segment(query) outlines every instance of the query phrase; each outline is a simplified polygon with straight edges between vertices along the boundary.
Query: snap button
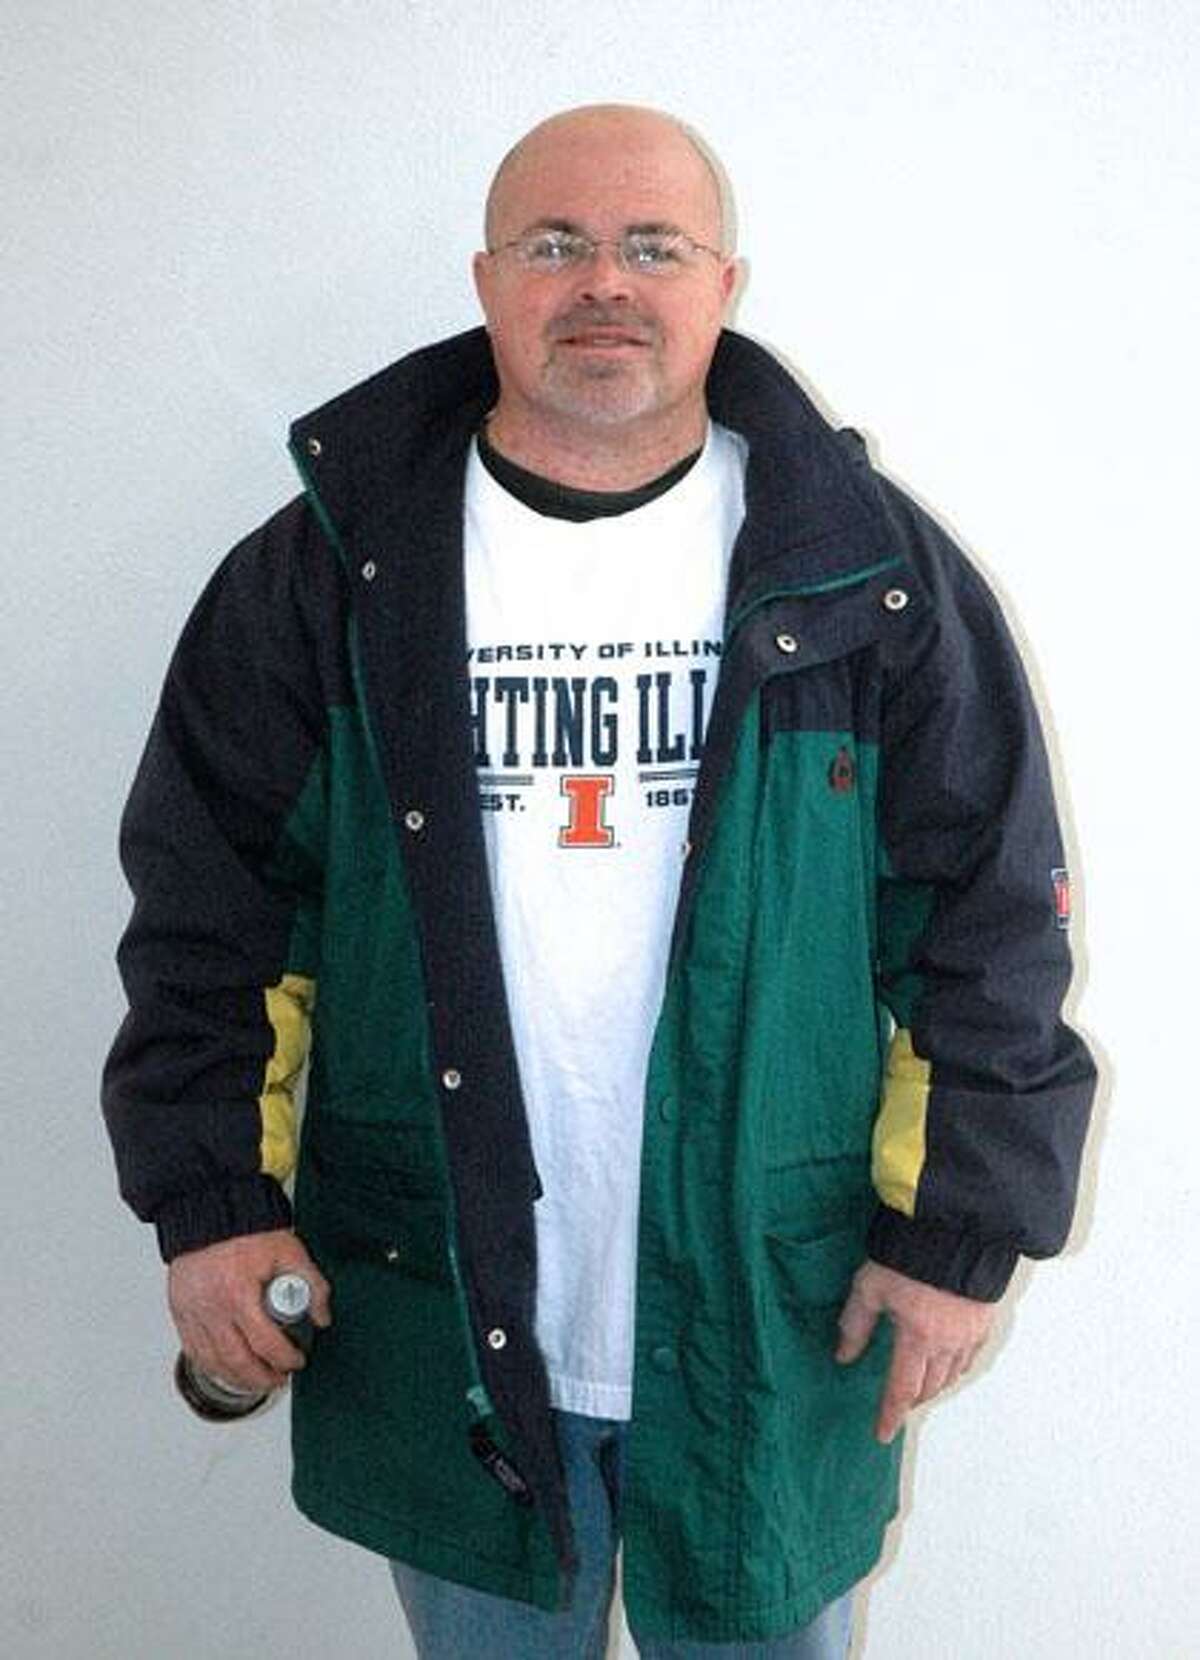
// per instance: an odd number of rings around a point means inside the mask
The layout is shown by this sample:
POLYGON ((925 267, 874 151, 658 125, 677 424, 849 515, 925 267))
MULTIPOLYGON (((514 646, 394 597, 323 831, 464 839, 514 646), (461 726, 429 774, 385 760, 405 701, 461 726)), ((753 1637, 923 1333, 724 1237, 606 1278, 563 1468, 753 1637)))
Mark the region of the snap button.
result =
POLYGON ((400 1256, 400 1252, 397 1246, 391 1245, 384 1251, 385 1260, 390 1263, 396 1262, 400 1256))
POLYGON ((776 635, 775 644, 780 652, 790 655, 795 653, 798 649, 798 643, 794 635, 784 632, 776 635))
POLYGON ((678 1358, 674 1348, 668 1345, 661 1345, 652 1350, 651 1359, 652 1363, 656 1370, 663 1373, 670 1373, 678 1369, 678 1358))
POLYGON ((488 1331, 486 1340, 490 1348, 497 1352, 504 1349, 508 1341, 506 1332, 498 1327, 488 1331))
POLYGON ((909 603, 909 595, 905 590, 898 588, 893 588, 886 591, 883 597, 883 603, 886 609, 893 612, 898 612, 904 609, 909 603))
POLYGON ((307 439, 306 448, 309 454, 314 458, 321 455, 323 447, 320 440, 315 435, 307 439))
POLYGON ((678 1115, 678 1103, 676 1097, 668 1093, 659 1099, 658 1108, 660 1117, 663 1121, 669 1123, 675 1120, 678 1115))
POLYGON ((442 1083, 447 1090, 454 1091, 460 1088, 462 1083, 461 1073, 456 1068, 447 1068, 442 1075, 442 1083))
POLYGON ((425 822, 424 814, 420 810, 411 809, 404 814, 404 824, 409 831, 416 833, 423 829, 425 822))
POLYGON ((377 573, 377 568, 376 563, 372 560, 367 560, 361 568, 361 575, 364 580, 368 582, 373 581, 377 573))

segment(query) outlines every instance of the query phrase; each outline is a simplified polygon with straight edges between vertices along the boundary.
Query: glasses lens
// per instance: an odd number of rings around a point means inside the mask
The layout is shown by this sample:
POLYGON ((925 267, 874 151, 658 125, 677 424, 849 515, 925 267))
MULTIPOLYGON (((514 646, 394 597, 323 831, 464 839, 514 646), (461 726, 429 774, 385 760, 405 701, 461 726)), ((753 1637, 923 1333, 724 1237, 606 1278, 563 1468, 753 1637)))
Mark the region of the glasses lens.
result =
POLYGON ((691 244, 678 233, 632 233, 623 239, 621 246, 622 258, 629 269, 648 275, 669 275, 689 263, 692 253, 691 244))
POLYGON ((585 260, 591 252, 591 246, 585 238, 565 232, 547 231, 532 234, 516 244, 516 251, 523 264, 536 271, 549 272, 564 270, 585 260))

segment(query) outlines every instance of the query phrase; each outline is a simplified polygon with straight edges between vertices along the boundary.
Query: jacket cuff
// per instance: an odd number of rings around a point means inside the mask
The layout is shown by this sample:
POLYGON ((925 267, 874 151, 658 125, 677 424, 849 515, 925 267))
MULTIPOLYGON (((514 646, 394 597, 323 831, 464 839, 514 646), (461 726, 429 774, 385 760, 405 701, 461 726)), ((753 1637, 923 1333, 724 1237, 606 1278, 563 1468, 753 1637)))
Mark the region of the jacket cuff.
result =
POLYGON ((889 1207, 879 1206, 868 1231, 867 1249, 870 1259, 910 1277, 976 1300, 994 1302, 1004 1294, 1019 1257, 1017 1249, 1003 1242, 986 1241, 970 1233, 927 1221, 911 1220, 889 1207))
POLYGON ((232 1237, 290 1227, 292 1219, 291 1205, 281 1186, 272 1178, 262 1174, 229 1180, 225 1185, 182 1194, 161 1206, 154 1217, 161 1257, 167 1262, 179 1255, 232 1237))

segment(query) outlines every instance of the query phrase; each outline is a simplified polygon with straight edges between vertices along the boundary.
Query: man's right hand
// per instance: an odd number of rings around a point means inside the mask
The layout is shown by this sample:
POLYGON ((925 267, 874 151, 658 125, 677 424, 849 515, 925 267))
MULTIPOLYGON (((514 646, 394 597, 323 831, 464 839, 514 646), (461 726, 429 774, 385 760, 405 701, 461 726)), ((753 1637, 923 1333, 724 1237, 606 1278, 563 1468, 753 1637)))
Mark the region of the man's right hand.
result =
POLYGON ((329 1286, 298 1238, 288 1229, 234 1237, 178 1256, 168 1266, 168 1302, 184 1350, 195 1365, 208 1374, 247 1389, 278 1389, 291 1373, 305 1364, 304 1356, 265 1312, 262 1301, 264 1286, 277 1274, 288 1270, 303 1275, 312 1289, 311 1317, 316 1327, 327 1327, 331 1323, 329 1286))

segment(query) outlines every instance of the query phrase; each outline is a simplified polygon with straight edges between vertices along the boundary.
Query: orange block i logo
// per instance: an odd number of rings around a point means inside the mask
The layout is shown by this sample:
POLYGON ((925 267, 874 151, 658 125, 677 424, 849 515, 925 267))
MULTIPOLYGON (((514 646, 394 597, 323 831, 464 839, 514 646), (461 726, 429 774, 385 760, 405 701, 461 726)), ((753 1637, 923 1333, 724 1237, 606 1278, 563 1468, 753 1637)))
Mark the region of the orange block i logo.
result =
POLYGON ((568 823, 558 832, 558 846, 566 848, 611 848, 615 841, 615 831, 604 822, 605 799, 614 792, 614 779, 612 774, 566 774, 560 778, 560 790, 569 800, 568 823))

